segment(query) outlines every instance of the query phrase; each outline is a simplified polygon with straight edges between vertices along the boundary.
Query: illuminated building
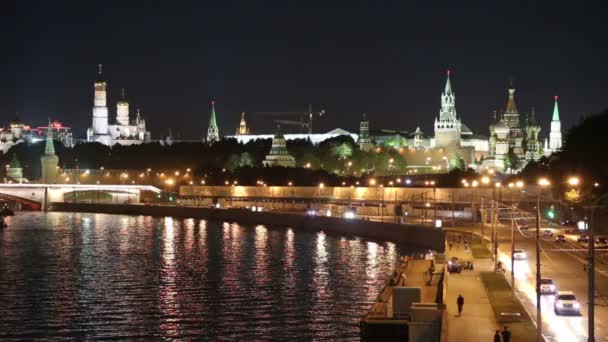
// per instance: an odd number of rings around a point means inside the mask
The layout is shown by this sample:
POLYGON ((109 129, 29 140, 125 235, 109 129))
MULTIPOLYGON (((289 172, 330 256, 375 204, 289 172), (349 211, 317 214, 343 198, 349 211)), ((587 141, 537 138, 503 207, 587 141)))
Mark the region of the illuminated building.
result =
MULTIPOLYGON (((8 128, 0 128, 0 152, 4 154, 13 146, 19 143, 24 142, 30 144, 45 140, 47 130, 48 130, 50 126, 32 127, 23 123, 17 118, 11 122, 8 128)), ((65 147, 73 147, 74 142, 70 127, 64 126, 60 121, 53 120, 50 127, 54 139, 61 142, 65 147)))
POLYGON ((290 154, 286 147, 286 140, 280 130, 280 126, 277 126, 277 131, 272 141, 272 145, 269 153, 263 162, 263 165, 269 167, 276 166, 291 167, 295 167, 295 158, 290 154))
POLYGON ((214 144, 212 143, 217 142, 220 140, 219 129, 217 124, 215 108, 215 101, 211 101, 211 110, 208 128, 207 133, 207 142, 210 144, 214 144))
POLYGON ((361 150, 365 151, 369 151, 373 149, 374 145, 370 137, 369 124, 369 119, 368 121, 366 115, 364 112, 362 119, 360 123, 360 127, 358 140, 356 140, 361 150))
POLYGON ((41 167, 42 175, 41 180, 43 184, 51 184, 56 183, 58 168, 58 158, 55 154, 54 144, 51 123, 49 124, 46 136, 45 147, 44 155, 41 156, 41 167))
POLYGON ((235 134, 238 135, 248 135, 250 134, 250 130, 247 126, 245 118, 245 112, 241 113, 241 118, 239 127, 237 129, 235 134))
POLYGON ((558 106, 558 96, 554 96, 554 106, 551 123, 549 137, 549 141, 545 140, 545 144, 544 155, 548 156, 553 153, 561 150, 563 141, 562 139, 561 124, 558 106))
POLYGON ((121 99, 117 102, 116 123, 109 126, 108 118, 107 95, 107 84, 102 75, 102 67, 100 64, 97 77, 94 83, 94 99, 92 127, 87 130, 87 141, 94 142, 98 142, 110 146, 115 144, 126 145, 132 145, 144 143, 150 141, 150 132, 146 130, 146 123, 138 109, 135 120, 130 121, 129 103, 123 88, 121 99))

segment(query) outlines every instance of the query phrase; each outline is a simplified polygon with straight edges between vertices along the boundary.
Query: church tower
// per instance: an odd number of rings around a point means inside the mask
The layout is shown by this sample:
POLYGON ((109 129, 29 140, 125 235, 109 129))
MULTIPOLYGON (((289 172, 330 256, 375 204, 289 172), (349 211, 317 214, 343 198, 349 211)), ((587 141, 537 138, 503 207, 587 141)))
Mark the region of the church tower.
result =
POLYGON ((506 110, 504 114, 504 121, 508 126, 510 130, 509 135, 509 149, 519 160, 523 160, 524 156, 523 139, 523 133, 520 124, 520 115, 517 109, 514 96, 515 90, 516 89, 511 86, 508 90, 508 100, 506 110))
POLYGON ((108 133, 108 116, 106 83, 103 78, 102 73, 102 66, 100 63, 97 77, 94 83, 94 96, 93 119, 90 141, 95 141, 106 145, 110 145, 110 137, 108 133))
POLYGON ((125 126, 129 125, 129 104, 126 98, 126 93, 124 87, 121 92, 121 98, 117 103, 117 112, 116 121, 118 125, 122 125, 125 126))
POLYGON ((44 154, 41 158, 42 180, 42 184, 52 184, 56 183, 57 173, 58 158, 55 154, 53 136, 53 132, 52 127, 50 122, 46 133, 45 150, 44 154))
POLYGON ((526 127, 525 129, 526 133, 525 146, 525 165, 531 161, 535 161, 540 158, 541 144, 539 140, 539 134, 541 130, 541 126, 535 117, 534 109, 532 109, 531 115, 527 121, 526 127))
POLYGON ((461 123, 457 116, 455 105, 455 95, 452 90, 450 79, 451 70, 447 70, 447 78, 444 91, 441 96, 441 107, 439 116, 435 121, 434 127, 435 137, 435 147, 448 147, 453 148, 458 147, 460 143, 461 123))
POLYGON ((359 137, 358 138, 357 143, 359 146, 360 150, 365 151, 369 151, 373 149, 374 145, 371 140, 369 133, 369 122, 366 117, 366 113, 363 113, 361 122, 360 123, 359 137))
POLYGON ((549 148, 552 154, 553 153, 561 150, 562 146, 562 140, 561 123, 559 115, 558 102, 558 96, 554 96, 554 106, 551 124, 549 139, 549 148))
POLYGON ((212 100, 211 105, 211 111, 208 129, 207 134, 207 143, 212 144, 219 141, 220 139, 219 135, 219 131, 216 120, 215 106, 215 102, 216 101, 212 100))

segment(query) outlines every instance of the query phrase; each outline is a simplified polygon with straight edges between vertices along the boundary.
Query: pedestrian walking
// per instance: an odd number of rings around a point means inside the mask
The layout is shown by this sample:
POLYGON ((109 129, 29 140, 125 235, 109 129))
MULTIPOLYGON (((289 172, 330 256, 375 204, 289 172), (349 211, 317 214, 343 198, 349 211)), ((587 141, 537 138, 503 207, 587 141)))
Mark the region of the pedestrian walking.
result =
POLYGON ((457 299, 458 312, 458 316, 461 316, 463 308, 464 303, 464 299, 462 295, 460 293, 457 299))
POLYGON ((494 337, 493 342, 501 342, 501 335, 499 330, 496 330, 494 337))
POLYGON ((504 326, 503 330, 501 334, 502 334, 502 341, 505 342, 510 342, 511 334, 511 332, 509 331, 507 326, 504 326))

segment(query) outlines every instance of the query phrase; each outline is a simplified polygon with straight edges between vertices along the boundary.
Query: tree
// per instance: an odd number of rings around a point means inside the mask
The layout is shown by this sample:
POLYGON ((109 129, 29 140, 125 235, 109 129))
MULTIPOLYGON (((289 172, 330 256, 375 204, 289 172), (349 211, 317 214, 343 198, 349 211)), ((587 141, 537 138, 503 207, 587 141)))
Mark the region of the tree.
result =
POLYGON ((465 168, 465 163, 463 159, 460 154, 456 154, 454 158, 451 162, 451 169, 455 170, 459 170, 463 171, 465 168))
POLYGON ((332 150, 335 156, 336 156, 341 160, 347 159, 348 157, 352 156, 353 152, 353 148, 347 143, 342 143, 338 145, 333 147, 332 150))

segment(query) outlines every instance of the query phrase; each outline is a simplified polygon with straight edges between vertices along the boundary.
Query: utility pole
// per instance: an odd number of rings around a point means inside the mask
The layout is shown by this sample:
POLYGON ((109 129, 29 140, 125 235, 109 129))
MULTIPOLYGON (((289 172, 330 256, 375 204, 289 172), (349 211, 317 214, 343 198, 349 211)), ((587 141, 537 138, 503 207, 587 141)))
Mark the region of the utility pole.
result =
POLYGON ((485 248, 484 237, 485 212, 483 200, 483 197, 481 197, 480 200, 480 205, 481 223, 481 227, 482 243, 484 246, 485 248))
POLYGON ((587 268, 588 276, 588 342, 595 342, 594 333, 594 325, 595 285, 594 255, 595 251, 594 224, 594 220, 595 210, 596 206, 592 206, 590 210, 591 214, 589 218, 588 237, 588 264, 587 268))
POLYGON ((514 220, 515 222, 514 214, 515 206, 512 201, 511 206, 511 243, 511 269, 512 291, 514 295, 515 293, 515 287, 514 268, 514 251, 515 247, 514 234, 515 225, 514 220))
POLYGON ((537 342, 542 342, 542 327, 541 304, 541 294, 540 290, 541 276, 540 249, 540 201, 541 189, 539 186, 537 195, 536 226, 536 299, 537 338, 537 342))

